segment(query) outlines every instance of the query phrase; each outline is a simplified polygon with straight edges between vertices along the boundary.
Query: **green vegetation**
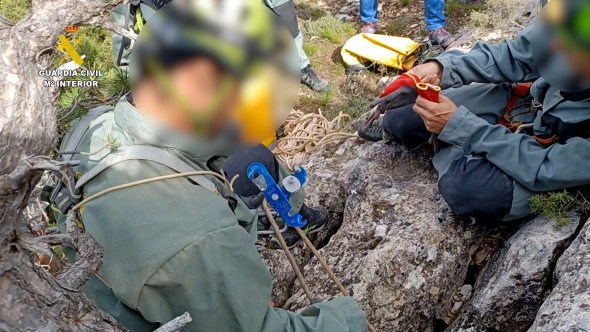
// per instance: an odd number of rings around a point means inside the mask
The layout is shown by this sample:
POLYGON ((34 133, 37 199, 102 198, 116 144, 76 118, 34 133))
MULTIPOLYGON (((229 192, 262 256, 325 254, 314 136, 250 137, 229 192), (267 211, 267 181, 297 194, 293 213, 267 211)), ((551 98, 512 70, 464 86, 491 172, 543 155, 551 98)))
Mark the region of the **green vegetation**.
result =
MULTIPOLYGON (((484 30, 497 29, 517 24, 521 24, 523 22, 517 22, 523 18, 521 14, 529 5, 525 2, 510 0, 486 0, 485 5, 471 8, 470 19, 470 25, 477 29, 484 30)), ((454 7, 460 8, 458 2, 454 7)), ((447 11, 449 11, 448 4, 447 5, 447 11)))
POLYGON ((446 1, 445 4, 445 15, 450 18, 467 16, 474 12, 479 12, 483 9, 484 5, 482 3, 476 2, 468 3, 464 3, 460 1, 446 1))
POLYGON ((298 18, 302 20, 316 20, 329 14, 323 9, 319 7, 314 4, 313 5, 308 2, 299 2, 297 1, 294 3, 298 18))
POLYGON ((22 19, 26 14, 31 5, 31 0, 0 0, 0 14, 12 21, 18 21, 22 19))
POLYGON ((355 29, 353 25, 349 23, 341 21, 332 16, 325 16, 313 21, 305 22, 302 27, 303 33, 309 37, 314 36, 326 39, 334 43, 341 43, 355 33, 355 29))
POLYGON ((400 0, 401 5, 404 7, 405 7, 409 6, 411 1, 409 0, 400 0))
POLYGON ((403 25, 401 21, 401 20, 396 19, 389 22, 386 27, 386 31, 388 35, 394 36, 399 35, 402 29, 403 25))
POLYGON ((345 65, 341 62, 339 62, 335 64, 334 68, 334 72, 335 76, 341 76, 346 75, 346 69, 345 65))
POLYGON ((571 193, 566 191, 561 192, 556 192, 532 196, 529 200, 531 211, 535 214, 539 214, 555 221, 555 227, 559 228, 569 225, 570 221, 568 214, 574 207, 578 207, 583 214, 590 213, 590 202, 588 201, 578 192, 575 196, 571 193))
MULTIPOLYGON (((70 39, 78 39, 81 43, 75 47, 79 54, 85 55, 83 69, 100 70, 103 75, 98 77, 84 77, 78 76, 77 79, 82 80, 98 80, 98 88, 88 87, 72 87, 60 89, 60 94, 57 102, 57 106, 60 110, 59 115, 59 133, 62 134, 68 130, 72 120, 84 114, 88 109, 101 105, 112 104, 125 93, 129 90, 129 82, 125 71, 115 66, 111 49, 111 33, 103 29, 94 27, 81 27, 75 35, 70 37, 70 39)), ((54 58, 54 68, 58 67, 62 58, 61 54, 57 54, 54 58)))
POLYGON ((312 8, 310 11, 310 17, 312 20, 316 20, 327 15, 327 14, 323 9, 319 8, 312 8))
POLYGON ((305 41, 303 45, 303 48, 306 54, 310 57, 314 56, 318 51, 320 47, 320 46, 317 42, 313 41, 305 41))
POLYGON ((322 16, 314 21, 313 15, 309 15, 311 9, 305 8, 309 20, 302 23, 302 30, 305 36, 304 49, 310 58, 316 72, 331 83, 331 89, 328 93, 316 94, 303 87, 296 108, 306 112, 320 112, 329 119, 333 119, 341 113, 348 114, 354 120, 367 111, 371 100, 376 93, 376 83, 380 76, 370 71, 357 74, 347 74, 345 65, 340 60, 340 48, 344 42, 357 33, 354 24, 341 21, 332 16, 322 16))

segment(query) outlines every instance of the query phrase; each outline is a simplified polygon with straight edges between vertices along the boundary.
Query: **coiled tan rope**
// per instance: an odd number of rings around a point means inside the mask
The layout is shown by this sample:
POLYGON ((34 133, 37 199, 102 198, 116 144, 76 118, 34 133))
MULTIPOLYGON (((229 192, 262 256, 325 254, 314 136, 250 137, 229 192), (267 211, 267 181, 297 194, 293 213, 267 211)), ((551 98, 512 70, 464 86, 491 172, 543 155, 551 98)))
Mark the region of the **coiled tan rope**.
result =
POLYGON ((293 110, 287 119, 284 129, 285 137, 278 139, 276 147, 272 150, 275 155, 290 171, 294 171, 295 166, 304 165, 312 152, 323 144, 333 141, 353 137, 358 137, 356 133, 343 132, 347 128, 342 124, 351 120, 350 115, 341 113, 331 121, 325 118, 322 112, 306 114, 302 112, 293 110))

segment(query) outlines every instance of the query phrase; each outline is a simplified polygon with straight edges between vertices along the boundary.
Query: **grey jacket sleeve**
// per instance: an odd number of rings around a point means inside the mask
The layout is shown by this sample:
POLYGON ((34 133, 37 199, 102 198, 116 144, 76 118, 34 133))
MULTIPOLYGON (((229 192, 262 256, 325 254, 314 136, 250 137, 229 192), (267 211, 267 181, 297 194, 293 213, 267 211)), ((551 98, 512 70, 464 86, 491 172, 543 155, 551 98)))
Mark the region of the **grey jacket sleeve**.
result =
POLYGON ((501 125, 493 125, 471 113, 465 106, 460 106, 439 136, 440 140, 462 148, 466 154, 472 153, 483 155, 488 160, 527 188, 534 191, 548 191, 586 184, 590 183, 590 141, 582 138, 571 138, 564 144, 554 144, 545 148, 529 136, 521 134, 513 134, 501 125))
POLYGON ((452 51, 446 52, 435 59, 443 66, 443 73, 440 85, 444 88, 458 87, 474 83, 504 83, 530 81, 540 76, 535 66, 531 44, 536 35, 533 26, 524 30, 513 39, 497 44, 490 44, 482 42, 477 43, 471 51, 467 53, 452 51))

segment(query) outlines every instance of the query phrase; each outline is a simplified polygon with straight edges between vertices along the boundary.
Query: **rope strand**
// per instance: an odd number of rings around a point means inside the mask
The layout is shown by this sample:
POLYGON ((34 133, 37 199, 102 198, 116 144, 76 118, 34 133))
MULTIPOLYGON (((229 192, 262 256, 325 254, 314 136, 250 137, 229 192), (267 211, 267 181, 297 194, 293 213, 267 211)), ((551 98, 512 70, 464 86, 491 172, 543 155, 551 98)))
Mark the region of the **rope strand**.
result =
POLYGON ((277 141, 277 145, 273 151, 278 160, 282 162, 290 171, 294 171, 295 166, 304 165, 312 152, 322 145, 333 141, 353 137, 357 137, 357 134, 348 133, 343 131, 344 129, 343 123, 351 120, 350 115, 341 113, 331 121, 327 120, 321 112, 306 114, 302 112, 293 110, 287 119, 284 129, 285 136, 277 141))

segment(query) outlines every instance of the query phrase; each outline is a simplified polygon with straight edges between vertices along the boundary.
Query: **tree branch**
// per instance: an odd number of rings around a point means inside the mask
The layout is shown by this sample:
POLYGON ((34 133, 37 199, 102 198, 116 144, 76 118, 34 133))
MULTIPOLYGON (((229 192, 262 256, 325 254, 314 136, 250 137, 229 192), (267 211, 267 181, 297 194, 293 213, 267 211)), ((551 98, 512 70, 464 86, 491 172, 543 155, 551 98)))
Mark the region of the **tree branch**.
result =
POLYGON ((61 172, 65 170, 65 168, 76 165, 79 162, 60 162, 51 160, 47 157, 35 156, 36 157, 31 157, 21 160, 14 170, 10 174, 0 175, 0 196, 6 195, 11 192, 16 191, 26 182, 30 179, 32 172, 49 170, 54 171, 61 172))
POLYGON ((192 319, 189 313, 185 312, 184 314, 170 321, 154 331, 155 332, 173 332, 180 331, 185 326, 192 321, 192 319))
POLYGON ((3 29, 7 29, 13 26, 14 26, 15 22, 12 21, 8 19, 2 15, 0 13, 0 30, 3 29))
POLYGON ((71 265, 68 269, 58 275, 57 280, 62 287, 71 290, 77 290, 97 272, 102 262, 103 255, 103 251, 99 244, 93 239, 91 235, 82 232, 76 224, 76 212, 72 210, 67 214, 66 221, 66 226, 68 230, 68 235, 73 241, 74 249, 80 254, 75 263, 71 265))
POLYGON ((103 16, 97 17, 95 21, 89 23, 97 25, 110 31, 128 38, 135 40, 137 39, 138 35, 133 32, 122 27, 114 22, 110 16, 103 16))

